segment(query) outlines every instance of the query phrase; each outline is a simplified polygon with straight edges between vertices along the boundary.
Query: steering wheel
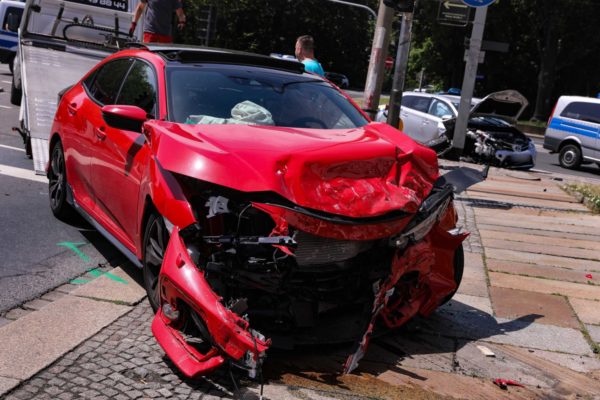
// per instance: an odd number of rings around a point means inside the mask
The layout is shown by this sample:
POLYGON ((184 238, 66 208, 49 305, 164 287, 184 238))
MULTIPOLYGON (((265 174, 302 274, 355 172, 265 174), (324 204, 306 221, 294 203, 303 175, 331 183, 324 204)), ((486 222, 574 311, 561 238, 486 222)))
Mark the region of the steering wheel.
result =
POLYGON ((305 127, 310 128, 305 124, 313 123, 319 125, 323 129, 327 129, 327 127, 323 121, 314 117, 303 117, 295 120, 291 122, 291 125, 294 126, 305 127))

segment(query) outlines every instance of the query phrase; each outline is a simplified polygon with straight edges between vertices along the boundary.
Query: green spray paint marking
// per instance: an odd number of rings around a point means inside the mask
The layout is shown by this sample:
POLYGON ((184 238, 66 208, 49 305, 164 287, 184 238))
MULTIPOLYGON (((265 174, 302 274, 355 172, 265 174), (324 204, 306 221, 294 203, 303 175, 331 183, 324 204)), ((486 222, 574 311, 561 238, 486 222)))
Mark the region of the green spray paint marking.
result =
POLYGON ((109 272, 103 272, 98 269, 93 269, 87 272, 91 273, 90 274, 96 278, 101 276, 104 275, 113 280, 124 284, 128 284, 128 281, 124 279, 109 272))
POLYGON ((79 251, 78 247, 86 244, 85 242, 61 242, 56 244, 59 246, 63 246, 66 247, 74 252, 84 261, 89 262, 90 258, 80 250, 79 251))
POLYGON ((90 281, 86 279, 74 279, 69 282, 72 284, 82 284, 87 283, 90 281))

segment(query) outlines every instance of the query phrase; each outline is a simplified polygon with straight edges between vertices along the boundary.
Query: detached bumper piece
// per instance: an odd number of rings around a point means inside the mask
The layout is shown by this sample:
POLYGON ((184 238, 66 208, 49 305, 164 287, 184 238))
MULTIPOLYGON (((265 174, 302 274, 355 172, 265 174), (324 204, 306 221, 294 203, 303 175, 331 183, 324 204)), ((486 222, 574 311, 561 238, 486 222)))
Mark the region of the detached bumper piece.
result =
POLYGON ((270 342, 257 332, 250 329, 247 321, 223 305, 205 280, 202 272, 196 266, 190 257, 176 227, 172 233, 165 255, 161 272, 159 285, 161 292, 161 300, 163 305, 156 314, 152 324, 152 331, 164 351, 180 370, 188 377, 193 378, 211 373, 228 359, 233 361, 236 366, 247 370, 252 378, 260 366, 270 342), (164 313, 165 303, 173 310, 177 310, 180 317, 171 321, 164 313), (183 333, 194 323, 195 340, 191 340, 183 333), (186 313, 188 318, 183 318, 186 313))

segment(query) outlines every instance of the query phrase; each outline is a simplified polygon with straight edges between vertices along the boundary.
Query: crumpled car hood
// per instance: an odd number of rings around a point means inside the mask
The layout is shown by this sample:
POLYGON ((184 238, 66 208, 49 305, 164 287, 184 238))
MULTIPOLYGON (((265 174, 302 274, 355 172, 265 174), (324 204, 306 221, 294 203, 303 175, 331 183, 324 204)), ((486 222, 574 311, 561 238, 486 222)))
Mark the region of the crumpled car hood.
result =
POLYGON ((151 121, 144 125, 152 134, 151 146, 154 155, 163 168, 169 171, 244 192, 274 192, 300 206, 348 217, 358 218, 375 217, 397 209, 414 214, 438 177, 438 167, 435 153, 386 124, 374 123, 360 128, 344 130, 326 130, 257 126, 189 125, 160 121, 151 121))

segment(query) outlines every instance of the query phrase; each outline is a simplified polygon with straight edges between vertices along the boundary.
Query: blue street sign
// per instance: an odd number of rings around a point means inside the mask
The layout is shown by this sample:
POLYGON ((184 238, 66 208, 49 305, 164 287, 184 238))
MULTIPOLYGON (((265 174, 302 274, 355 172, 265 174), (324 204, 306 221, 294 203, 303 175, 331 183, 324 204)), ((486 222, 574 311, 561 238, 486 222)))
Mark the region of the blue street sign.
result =
POLYGON ((488 6, 495 2, 497 0, 462 0, 463 3, 469 6, 474 7, 483 7, 488 6))

